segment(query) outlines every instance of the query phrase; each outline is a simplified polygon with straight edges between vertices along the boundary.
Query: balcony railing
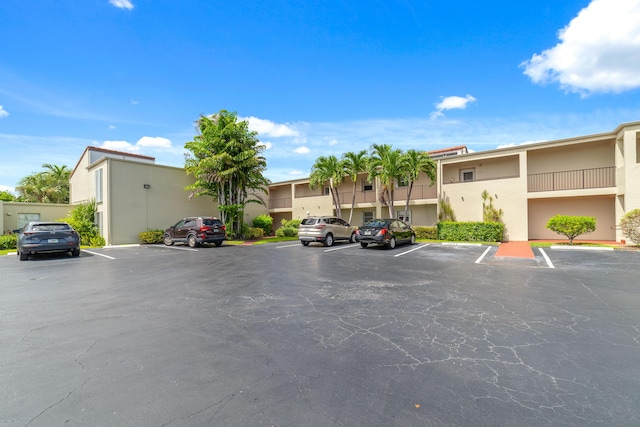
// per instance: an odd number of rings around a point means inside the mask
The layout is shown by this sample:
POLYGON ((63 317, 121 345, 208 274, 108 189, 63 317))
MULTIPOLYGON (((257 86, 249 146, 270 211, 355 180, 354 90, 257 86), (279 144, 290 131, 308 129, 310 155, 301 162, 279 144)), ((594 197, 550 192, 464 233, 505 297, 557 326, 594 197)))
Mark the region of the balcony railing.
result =
POLYGON ((290 208, 292 207, 292 200, 289 196, 289 198, 279 198, 269 199, 269 209, 290 208))
POLYGON ((581 189, 600 188, 615 187, 615 166, 607 167, 554 172, 528 175, 528 192, 552 191, 581 189))

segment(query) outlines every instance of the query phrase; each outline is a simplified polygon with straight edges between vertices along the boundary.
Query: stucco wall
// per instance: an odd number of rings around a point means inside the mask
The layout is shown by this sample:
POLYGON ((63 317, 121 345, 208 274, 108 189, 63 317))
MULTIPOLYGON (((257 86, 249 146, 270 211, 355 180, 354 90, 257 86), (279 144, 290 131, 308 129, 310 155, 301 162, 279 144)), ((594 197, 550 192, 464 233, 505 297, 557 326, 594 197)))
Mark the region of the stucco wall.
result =
POLYGON ((188 200, 188 192, 183 189, 193 182, 193 178, 186 174, 183 168, 163 166, 112 159, 108 159, 109 167, 107 190, 109 207, 110 236, 111 244, 137 243, 139 232, 151 229, 164 229, 174 224, 182 217, 199 215, 206 216, 218 216, 217 206, 211 198, 205 196, 188 200), (145 184, 150 187, 145 189, 145 184))
POLYGON ((532 149, 527 152, 528 164, 528 173, 532 174, 563 171, 615 166, 615 148, 613 139, 607 139, 601 141, 540 149, 532 149))
POLYGON ((548 220, 556 214, 574 216, 591 216, 596 218, 596 231, 579 237, 575 240, 616 240, 616 233, 614 227, 616 223, 615 214, 615 196, 601 196, 547 199, 532 199, 528 201, 529 221, 529 236, 530 240, 559 239, 565 239, 565 237, 545 228, 548 220))
POLYGON ((0 230, 3 233, 7 233, 19 228, 18 220, 19 214, 40 214, 40 221, 55 221, 64 218, 74 207, 68 204, 29 203, 15 202, 4 202, 0 201, 0 217, 1 215, 0 230))

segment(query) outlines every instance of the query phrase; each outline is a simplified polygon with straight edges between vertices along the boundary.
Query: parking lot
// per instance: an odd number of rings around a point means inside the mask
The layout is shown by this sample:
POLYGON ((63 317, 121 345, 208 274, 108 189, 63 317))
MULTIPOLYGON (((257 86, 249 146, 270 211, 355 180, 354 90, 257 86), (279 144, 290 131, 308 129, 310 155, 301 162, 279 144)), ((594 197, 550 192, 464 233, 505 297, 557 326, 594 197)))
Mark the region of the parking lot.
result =
POLYGON ((619 426, 640 425, 640 252, 534 249, 535 259, 496 258, 496 247, 434 244, 402 245, 392 250, 342 243, 329 247, 292 242, 263 245, 190 248, 183 246, 136 246, 82 251, 80 257, 43 256, 21 263, 15 255, 0 256, 0 424, 10 426, 147 426, 619 426))

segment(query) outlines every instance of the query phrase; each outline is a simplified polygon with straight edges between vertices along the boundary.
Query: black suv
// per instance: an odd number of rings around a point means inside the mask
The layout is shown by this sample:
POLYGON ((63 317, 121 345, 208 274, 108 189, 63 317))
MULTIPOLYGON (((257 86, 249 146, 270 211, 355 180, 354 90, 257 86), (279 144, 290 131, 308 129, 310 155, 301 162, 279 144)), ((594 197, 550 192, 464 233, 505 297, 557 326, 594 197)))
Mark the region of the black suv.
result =
POLYGON ((163 240, 165 245, 170 246, 177 242, 187 243, 192 248, 198 246, 203 243, 213 243, 217 246, 221 246, 226 237, 226 227, 220 220, 214 217, 188 217, 180 220, 173 226, 165 230, 163 240))

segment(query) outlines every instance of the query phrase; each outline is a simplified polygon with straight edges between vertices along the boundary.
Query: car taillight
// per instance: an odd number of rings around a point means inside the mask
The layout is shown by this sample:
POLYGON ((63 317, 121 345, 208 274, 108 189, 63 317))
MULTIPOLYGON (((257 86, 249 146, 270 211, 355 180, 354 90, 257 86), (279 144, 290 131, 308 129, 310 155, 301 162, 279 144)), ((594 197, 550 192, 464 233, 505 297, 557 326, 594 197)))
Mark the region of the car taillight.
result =
POLYGON ((356 229, 355 233, 358 235, 360 235, 360 233, 359 229, 356 229))
POLYGON ((319 224, 314 227, 314 228, 319 230, 323 229, 326 225, 327 224, 319 224))
POLYGON ((224 225, 220 226, 220 227, 222 231, 226 231, 226 225, 224 225))
POLYGON ((208 226, 202 226, 200 229, 201 232, 205 232, 210 230, 212 229, 208 226))
POLYGON ((383 235, 383 236, 387 234, 388 230, 385 228, 381 229, 377 234, 379 235, 383 235))

